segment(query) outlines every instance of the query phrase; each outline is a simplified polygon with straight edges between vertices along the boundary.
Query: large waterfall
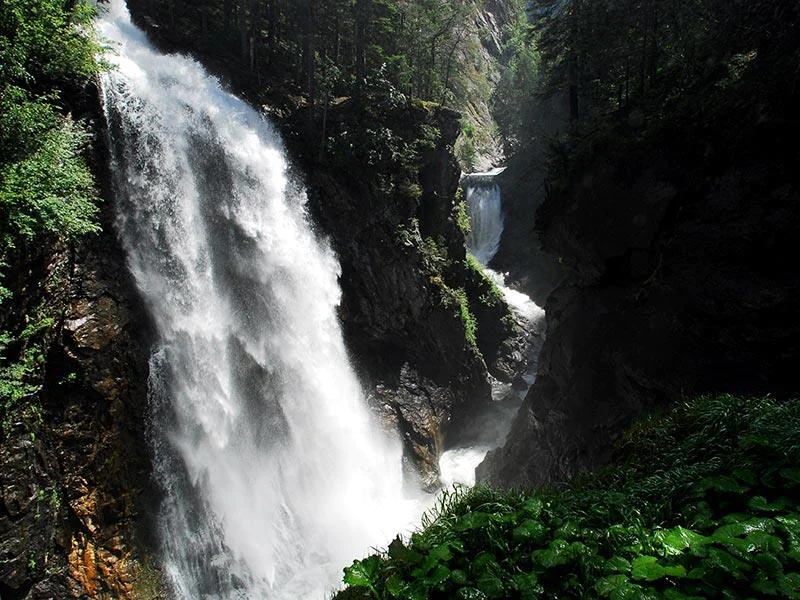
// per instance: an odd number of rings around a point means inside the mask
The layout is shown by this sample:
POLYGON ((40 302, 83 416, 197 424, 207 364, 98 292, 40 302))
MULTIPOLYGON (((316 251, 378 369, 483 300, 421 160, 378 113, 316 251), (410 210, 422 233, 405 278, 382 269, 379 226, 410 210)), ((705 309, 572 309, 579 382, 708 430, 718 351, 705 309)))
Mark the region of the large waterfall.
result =
POLYGON ((151 433, 155 478, 163 494, 157 523, 167 578, 176 597, 194 600, 205 598, 323 598, 341 579, 341 568, 408 525, 416 507, 402 495, 401 444, 383 433, 371 416, 347 358, 336 313, 338 262, 327 244, 314 236, 305 211, 304 189, 292 183, 279 137, 265 118, 226 91, 191 58, 159 54, 132 23, 122 0, 114 0, 101 17, 100 34, 112 42, 111 69, 103 76, 102 91, 109 131, 116 192, 117 226, 134 277, 158 336, 150 362, 151 433))

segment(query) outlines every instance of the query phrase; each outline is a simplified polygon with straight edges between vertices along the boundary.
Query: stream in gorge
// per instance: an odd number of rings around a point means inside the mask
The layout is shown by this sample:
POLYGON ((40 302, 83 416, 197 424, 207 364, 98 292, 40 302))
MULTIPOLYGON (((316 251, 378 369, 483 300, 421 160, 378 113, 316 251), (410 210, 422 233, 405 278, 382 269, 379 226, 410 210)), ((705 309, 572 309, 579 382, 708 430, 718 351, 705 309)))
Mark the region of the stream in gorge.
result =
MULTIPOLYGON (((487 276, 496 284, 521 327, 538 335, 544 325, 544 311, 526 295, 506 285, 505 276, 491 269, 488 265, 499 249, 504 227, 501 189, 495 178, 505 170, 501 167, 491 171, 466 174, 462 177, 461 184, 465 194, 471 229, 467 242, 470 253, 481 263, 487 276)), ((530 337, 529 342, 527 365, 523 378, 526 387, 517 390, 510 384, 492 380, 493 406, 477 418, 481 425, 481 430, 478 440, 470 444, 449 449, 442 453, 439 462, 442 484, 446 488, 456 484, 471 486, 475 484, 475 469, 485 457, 488 451, 503 445, 517 411, 534 380, 538 347, 530 337)))
POLYGON ((154 475, 162 496, 156 523, 166 577, 175 596, 185 599, 269 598, 274 599, 323 598, 340 585, 342 567, 416 523, 424 506, 419 491, 403 489, 400 441, 386 434, 374 420, 348 360, 337 316, 339 265, 330 247, 313 234, 306 211, 304 190, 292 181, 281 141, 273 127, 251 107, 229 93, 192 58, 160 54, 133 23, 122 0, 101 6, 99 33, 113 45, 107 59, 113 66, 102 77, 102 98, 109 131, 118 231, 132 272, 157 334, 150 361, 149 397, 154 475))

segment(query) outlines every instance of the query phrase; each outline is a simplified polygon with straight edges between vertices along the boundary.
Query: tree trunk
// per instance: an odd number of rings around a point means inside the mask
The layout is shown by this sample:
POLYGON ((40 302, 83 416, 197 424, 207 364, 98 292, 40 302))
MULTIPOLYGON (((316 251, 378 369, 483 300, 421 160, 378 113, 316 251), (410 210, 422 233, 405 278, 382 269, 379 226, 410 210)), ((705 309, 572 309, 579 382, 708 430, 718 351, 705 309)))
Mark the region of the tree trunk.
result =
POLYGON ((242 61, 247 61, 249 52, 249 45, 248 41, 249 37, 248 33, 247 12, 246 8, 247 0, 239 0, 238 3, 237 12, 240 42, 240 57, 242 61))
POLYGON ((315 58, 316 46, 314 4, 314 0, 304 0, 303 7, 305 15, 303 21, 303 81, 308 97, 309 101, 313 106, 315 97, 315 58))
POLYGON ((573 122, 579 118, 579 88, 578 63, 579 9, 579 4, 576 0, 571 7, 570 24, 570 38, 568 60, 568 89, 570 121, 573 122))
POLYGON ((355 67, 358 88, 366 76, 366 35, 368 4, 369 0, 357 0, 354 6, 355 12, 355 67))
POLYGON ((276 4, 277 0, 270 0, 268 7, 268 27, 267 31, 268 41, 268 53, 267 60, 270 65, 273 63, 275 53, 277 30, 277 15, 276 4))

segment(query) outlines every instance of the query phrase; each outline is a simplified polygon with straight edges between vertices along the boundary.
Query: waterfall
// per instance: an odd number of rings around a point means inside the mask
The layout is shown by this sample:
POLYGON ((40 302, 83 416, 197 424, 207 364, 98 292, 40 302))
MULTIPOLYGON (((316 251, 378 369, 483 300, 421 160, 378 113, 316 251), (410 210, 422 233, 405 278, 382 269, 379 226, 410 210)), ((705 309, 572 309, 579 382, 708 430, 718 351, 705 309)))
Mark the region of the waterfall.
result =
POLYGON ((495 176, 503 172, 504 168, 498 168, 488 172, 466 174, 462 179, 462 183, 465 193, 471 228, 468 238, 468 244, 470 251, 483 266, 487 266, 498 250, 504 227, 500 188, 495 180, 495 176))
POLYGON ((471 229, 467 242, 470 253, 483 265, 485 274, 497 284, 511 308, 526 321, 530 323, 542 320, 544 315, 543 310, 539 307, 526 295, 506 285, 504 275, 487 267, 497 252, 501 241, 504 228, 504 221, 501 190, 495 178, 504 171, 506 167, 499 167, 487 172, 470 173, 463 176, 461 184, 465 192, 471 229))
POLYGON ((403 496, 400 441, 382 432, 365 405, 364 396, 348 362, 336 311, 340 296, 338 263, 329 245, 315 236, 308 222, 303 189, 292 182, 279 136, 262 116, 228 92, 189 57, 159 54, 132 22, 122 0, 113 0, 110 6, 101 5, 100 34, 114 46, 106 58, 113 66, 102 77, 102 98, 108 124, 115 191, 116 225, 130 268, 153 323, 157 338, 150 361, 150 430, 155 478, 162 493, 157 520, 165 572, 175 597, 189 599, 322 598, 340 582, 341 568, 404 528, 418 515, 416 504, 403 496))
POLYGON ((501 189, 495 178, 506 169, 502 167, 486 172, 465 174, 461 182, 466 198, 471 230, 467 240, 470 253, 483 265, 484 274, 498 286, 521 328, 527 331, 528 360, 526 370, 522 377, 527 387, 521 390, 513 391, 512 386, 492 379, 492 396, 496 404, 475 418, 483 431, 480 439, 472 445, 447 449, 440 457, 439 466, 443 485, 447 487, 453 484, 475 485, 475 469, 490 450, 503 444, 519 407, 529 387, 533 383, 537 365, 536 361, 544 323, 544 311, 525 294, 506 285, 505 275, 490 269, 488 265, 498 250, 502 237, 504 226, 501 189))

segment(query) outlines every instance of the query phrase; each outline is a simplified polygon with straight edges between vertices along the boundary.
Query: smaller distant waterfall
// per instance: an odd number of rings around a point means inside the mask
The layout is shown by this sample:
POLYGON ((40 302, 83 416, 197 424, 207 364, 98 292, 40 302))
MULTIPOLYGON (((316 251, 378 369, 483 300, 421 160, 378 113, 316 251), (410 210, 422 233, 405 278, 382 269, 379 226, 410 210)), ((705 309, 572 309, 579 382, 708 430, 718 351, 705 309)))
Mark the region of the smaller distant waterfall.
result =
POLYGON ((505 168, 498 168, 488 172, 468 174, 464 176, 463 181, 470 219, 471 227, 468 243, 470 251, 483 266, 487 266, 496 253, 499 247, 504 227, 500 188, 495 180, 495 176, 503 172, 505 168))
POLYGON ((512 389, 511 384, 505 384, 492 379, 492 395, 497 404, 479 418, 485 434, 475 445, 452 448, 442 453, 439 462, 442 483, 446 487, 456 484, 474 485, 476 468, 488 451, 503 444, 518 408, 527 391, 527 387, 533 384, 536 368, 536 347, 533 342, 542 330, 544 311, 526 295, 507 286, 503 274, 488 268, 489 263, 498 251, 504 228, 501 188, 494 178, 504 171, 504 167, 485 172, 466 174, 462 179, 470 219, 471 231, 467 241, 470 253, 483 265, 485 273, 501 290, 519 325, 527 331, 530 357, 526 371, 522 377, 526 385, 521 389, 512 389))

